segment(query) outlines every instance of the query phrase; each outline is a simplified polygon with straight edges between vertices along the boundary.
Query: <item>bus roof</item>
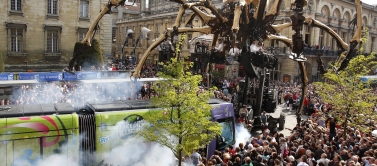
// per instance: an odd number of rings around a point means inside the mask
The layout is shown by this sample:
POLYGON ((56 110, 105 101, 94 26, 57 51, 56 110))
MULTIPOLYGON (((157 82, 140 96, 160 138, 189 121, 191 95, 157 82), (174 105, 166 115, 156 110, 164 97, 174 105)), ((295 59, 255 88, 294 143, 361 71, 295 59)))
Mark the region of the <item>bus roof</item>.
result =
POLYGON ((377 80, 377 76, 375 75, 373 76, 362 76, 360 77, 362 82, 365 82, 371 80, 377 80))
MULTIPOLYGON (((85 80, 79 80, 83 83, 87 84, 104 83, 121 83, 134 82, 134 80, 130 78, 126 78, 124 79, 101 79, 85 80)), ((136 82, 153 82, 161 80, 164 80, 161 78, 141 78, 136 80, 138 81, 136 82)))
POLYGON ((0 106, 0 118, 9 117, 15 117, 34 116, 46 115, 59 114, 69 114, 75 112, 75 109, 68 103, 57 103, 55 104, 39 104, 19 105, 4 105, 0 106))
POLYGON ((1 81, 0 82, 0 87, 6 87, 10 86, 23 85, 35 84, 39 84, 38 80, 3 80, 1 81))
MULTIPOLYGON (((156 108, 151 104, 150 100, 117 100, 119 101, 105 102, 97 102, 87 103, 87 109, 89 109, 92 111, 97 112, 116 111, 128 110, 135 109, 139 109, 156 108)), ((225 104, 223 103, 231 104, 227 102, 220 99, 211 99, 207 102, 210 104, 225 104)))

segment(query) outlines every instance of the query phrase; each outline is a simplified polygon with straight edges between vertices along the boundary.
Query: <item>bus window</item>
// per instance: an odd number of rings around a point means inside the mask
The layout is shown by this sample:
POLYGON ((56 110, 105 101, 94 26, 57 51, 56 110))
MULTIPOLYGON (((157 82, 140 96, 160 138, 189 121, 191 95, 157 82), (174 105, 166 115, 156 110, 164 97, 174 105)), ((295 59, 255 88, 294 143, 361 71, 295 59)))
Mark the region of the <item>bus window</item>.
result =
POLYGON ((234 136, 234 123, 232 118, 228 118, 230 119, 220 120, 219 123, 222 128, 222 130, 221 135, 217 137, 217 142, 216 149, 223 149, 230 145, 232 145, 235 143, 234 136))

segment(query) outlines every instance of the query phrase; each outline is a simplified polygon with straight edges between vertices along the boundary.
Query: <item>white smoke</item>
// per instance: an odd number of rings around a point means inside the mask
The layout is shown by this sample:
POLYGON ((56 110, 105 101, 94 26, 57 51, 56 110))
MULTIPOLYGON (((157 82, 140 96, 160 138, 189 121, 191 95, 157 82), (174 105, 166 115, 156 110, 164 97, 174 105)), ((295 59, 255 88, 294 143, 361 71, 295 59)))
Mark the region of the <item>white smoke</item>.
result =
MULTIPOLYGON (((146 141, 142 138, 138 136, 134 136, 128 138, 124 140, 114 148, 108 152, 103 154, 103 163, 109 165, 133 166, 144 165, 155 165, 168 166, 174 164, 174 155, 171 150, 158 144, 154 143, 150 143, 146 141)), ((119 135, 119 131, 123 137, 126 134, 130 134, 130 131, 127 131, 128 125, 125 121, 119 121, 113 128, 111 135, 119 135)), ((138 121, 142 123, 133 124, 132 132, 136 132, 140 130, 135 126, 145 127, 143 126, 148 124, 142 121, 138 121)))
POLYGON ((236 143, 234 147, 238 147, 239 143, 244 143, 244 146, 246 142, 250 139, 251 135, 247 129, 241 124, 237 124, 235 128, 236 129, 235 134, 236 132, 235 138, 236 136, 236 143))
POLYGON ((70 159, 70 158, 67 154, 61 155, 56 154, 49 156, 42 160, 38 161, 36 165, 41 166, 53 166, 51 165, 58 166, 74 166, 79 165, 78 161, 74 161, 70 159))
POLYGON ((170 149, 166 148, 154 143, 151 143, 149 148, 143 148, 145 143, 142 138, 134 137, 123 142, 123 144, 113 149, 109 152, 104 154, 104 163, 110 165, 132 166, 145 165, 167 166, 172 165, 175 163, 173 154, 170 149))
MULTIPOLYGON (((120 83, 115 81, 114 83, 96 83, 86 84, 79 81, 75 82, 68 82, 63 83, 59 82, 43 83, 36 85, 27 85, 14 88, 12 94, 14 95, 10 102, 17 104, 41 104, 64 103, 69 103, 75 107, 81 108, 88 102, 102 102, 118 100, 123 100, 136 99, 138 91, 140 91, 142 83, 141 82, 137 83, 137 89, 125 88, 126 87, 130 87, 132 83, 120 83)), ((113 80, 120 79, 129 78, 129 73, 123 73, 116 76, 111 76, 113 80)), ((112 74, 110 73, 104 73, 107 74, 112 74)))
MULTIPOLYGON (((137 127, 130 130, 126 127, 127 123, 124 121, 120 121, 114 126, 107 129, 111 130, 109 139, 104 143, 109 143, 113 145, 111 150, 106 152, 101 153, 97 152, 94 154, 97 158, 95 162, 90 164, 96 166, 142 166, 146 165, 167 166, 171 166, 176 165, 176 159, 171 150, 156 143, 151 143, 144 141, 144 139, 135 135, 123 140, 120 138, 128 135, 128 134, 139 131, 137 127)), ((74 143, 81 137, 72 137, 69 143, 65 144, 60 147, 61 153, 49 155, 51 152, 46 151, 43 158, 39 157, 35 158, 30 149, 24 150, 19 149, 18 157, 12 162, 11 166, 30 166, 34 165, 41 166, 79 166, 81 162, 89 159, 79 158, 78 144, 74 143)), ((143 125, 143 123, 139 123, 138 125, 143 125)))

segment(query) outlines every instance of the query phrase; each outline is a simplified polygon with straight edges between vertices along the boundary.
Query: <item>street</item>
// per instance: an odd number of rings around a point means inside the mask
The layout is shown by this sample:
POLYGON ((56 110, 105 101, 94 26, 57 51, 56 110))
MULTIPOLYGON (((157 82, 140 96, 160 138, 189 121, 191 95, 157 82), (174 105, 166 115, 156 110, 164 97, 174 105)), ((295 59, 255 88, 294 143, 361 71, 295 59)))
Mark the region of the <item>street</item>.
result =
MULTIPOLYGON (((285 114, 286 115, 284 128, 283 130, 279 130, 279 124, 278 127, 278 133, 281 133, 285 135, 283 136, 287 136, 291 134, 290 128, 291 129, 292 129, 296 126, 297 122, 295 111, 289 111, 286 106, 286 104, 280 104, 282 105, 278 105, 275 112, 273 113, 265 113, 275 118, 279 118, 281 113, 285 114)), ((258 134, 261 134, 261 130, 257 130, 252 132, 252 135, 255 136, 258 134)), ((309 117, 306 115, 301 115, 301 119, 306 119, 309 117)))

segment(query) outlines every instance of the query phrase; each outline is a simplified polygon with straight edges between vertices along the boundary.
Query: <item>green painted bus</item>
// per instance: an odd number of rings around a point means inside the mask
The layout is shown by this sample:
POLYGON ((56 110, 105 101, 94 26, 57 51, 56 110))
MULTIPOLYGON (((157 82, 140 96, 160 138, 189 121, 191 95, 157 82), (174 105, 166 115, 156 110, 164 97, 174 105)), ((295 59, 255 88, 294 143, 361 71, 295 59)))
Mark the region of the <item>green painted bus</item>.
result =
MULTIPOLYGON (((63 165, 98 165, 104 161, 104 154, 117 146, 138 132, 145 123, 143 115, 151 109, 161 110, 152 107, 149 100, 117 100, 117 101, 98 103, 87 103, 84 109, 77 110, 67 103, 24 105, 16 105, 0 106, 0 157, 1 165, 10 166, 31 166, 48 157, 54 155, 60 155, 65 157, 63 165)), ((205 150, 208 157, 212 156, 215 150, 221 150, 230 145, 235 144, 235 122, 233 104, 217 99, 212 99, 208 102, 214 106, 210 113, 212 120, 218 122, 223 128, 222 134, 210 143, 205 150)))

